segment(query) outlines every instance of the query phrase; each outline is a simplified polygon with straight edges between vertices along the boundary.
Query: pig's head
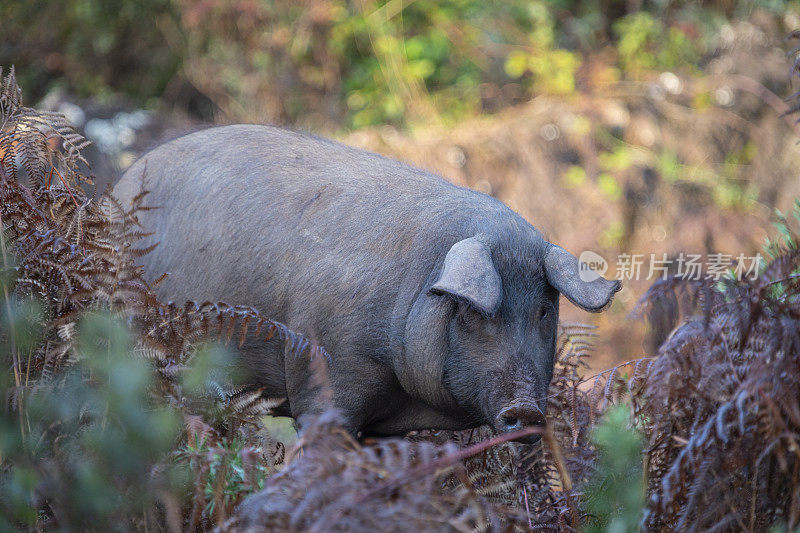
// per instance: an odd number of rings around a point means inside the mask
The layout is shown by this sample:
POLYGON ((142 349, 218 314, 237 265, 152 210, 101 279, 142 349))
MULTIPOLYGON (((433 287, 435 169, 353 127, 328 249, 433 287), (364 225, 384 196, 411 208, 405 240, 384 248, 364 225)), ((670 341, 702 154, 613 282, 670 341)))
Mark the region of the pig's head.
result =
MULTIPOLYGON (((428 353, 415 358, 417 386, 423 387, 422 396, 433 396, 433 405, 448 405, 452 410, 467 413, 468 425, 490 424, 499 432, 511 432, 530 426, 543 426, 549 385, 553 374, 560 294, 585 311, 598 312, 608 307, 620 284, 597 276, 587 282, 580 278, 578 259, 560 247, 541 241, 525 256, 518 250, 488 245, 480 235, 456 243, 450 249, 429 290, 418 301, 409 318, 417 321, 417 327, 428 328, 429 334, 423 336, 424 347, 417 343, 416 347, 428 353), (438 385, 441 393, 433 392, 438 385)), ((532 443, 540 438, 538 434, 526 439, 532 443)))

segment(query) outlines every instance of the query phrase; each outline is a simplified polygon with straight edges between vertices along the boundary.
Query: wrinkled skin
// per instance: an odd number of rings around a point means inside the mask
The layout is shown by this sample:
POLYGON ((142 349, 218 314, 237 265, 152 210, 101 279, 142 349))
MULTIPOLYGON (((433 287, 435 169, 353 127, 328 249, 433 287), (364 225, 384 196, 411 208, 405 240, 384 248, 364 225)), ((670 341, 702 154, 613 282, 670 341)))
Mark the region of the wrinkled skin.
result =
MULTIPOLYGON (((161 207, 139 215, 143 228, 156 234, 142 244, 161 243, 142 260, 151 279, 170 272, 156 290, 163 300, 210 300, 251 306, 322 344, 331 355, 329 373, 334 405, 342 411, 350 432, 365 435, 393 435, 419 429, 463 429, 487 423, 504 432, 544 423, 545 398, 553 371, 559 292, 587 311, 600 311, 608 305, 619 284, 599 278, 590 282, 579 280, 577 259, 543 239, 536 229, 496 199, 449 183, 402 163, 311 136, 264 126, 230 126, 210 129, 176 139, 145 155, 124 175, 113 194, 125 204, 138 193, 145 175, 148 204, 161 207)), ((240 349, 242 365, 249 371, 249 380, 265 388, 265 394, 286 397, 285 413, 297 418, 323 410, 317 390, 309 386, 308 362, 270 343, 250 342, 240 349)))

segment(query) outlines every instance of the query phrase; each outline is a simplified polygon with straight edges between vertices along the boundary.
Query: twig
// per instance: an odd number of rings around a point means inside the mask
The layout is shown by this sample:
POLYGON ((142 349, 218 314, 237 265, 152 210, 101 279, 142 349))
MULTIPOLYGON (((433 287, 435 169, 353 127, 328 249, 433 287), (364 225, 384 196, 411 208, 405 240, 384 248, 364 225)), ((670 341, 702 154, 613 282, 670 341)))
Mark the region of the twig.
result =
POLYGON ((525 505, 526 513, 528 522, 528 526, 532 529, 532 525, 529 507, 528 497, 526 487, 523 483, 523 490, 525 505))
POLYGON ((62 183, 75 204, 77 206, 75 207, 80 207, 72 192, 61 173, 60 173, 56 167, 53 167, 52 170, 54 170, 59 177, 62 183))
POLYGON ((571 517, 571 524, 573 529, 577 530, 579 526, 579 515, 572 494, 573 485, 565 464, 560 446, 554 436, 549 425, 544 432, 543 439, 550 450, 561 481, 562 488, 565 494, 567 504, 570 509, 571 517))

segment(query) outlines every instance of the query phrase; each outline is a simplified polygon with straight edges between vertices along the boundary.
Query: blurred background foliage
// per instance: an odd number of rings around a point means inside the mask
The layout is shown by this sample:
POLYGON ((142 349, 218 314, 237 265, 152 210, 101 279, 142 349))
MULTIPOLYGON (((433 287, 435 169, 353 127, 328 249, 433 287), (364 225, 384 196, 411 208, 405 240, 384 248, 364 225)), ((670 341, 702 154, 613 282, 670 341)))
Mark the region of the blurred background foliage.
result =
POLYGON ((302 0, 111 0, 100 2, 89 0, 9 0, 0 6, 3 34, 0 38, 0 64, 16 63, 19 81, 36 101, 57 86, 80 96, 106 98, 120 93, 142 106, 153 107, 158 103, 179 108, 205 121, 250 121, 292 123, 316 130, 352 129, 377 124, 450 123, 518 103, 540 94, 571 96, 580 91, 601 91, 619 80, 641 80, 654 70, 697 73, 717 31, 730 19, 746 17, 755 9, 781 13, 798 4, 766 0, 716 0, 711 2, 608 0, 444 0, 433 2, 406 0, 302 0))

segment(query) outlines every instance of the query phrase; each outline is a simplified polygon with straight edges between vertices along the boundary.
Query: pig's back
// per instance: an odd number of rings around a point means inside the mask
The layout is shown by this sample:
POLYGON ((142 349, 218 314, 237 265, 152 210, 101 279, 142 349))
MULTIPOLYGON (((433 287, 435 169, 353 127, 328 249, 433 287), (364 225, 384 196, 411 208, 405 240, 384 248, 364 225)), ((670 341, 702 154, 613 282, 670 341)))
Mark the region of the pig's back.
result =
POLYGON ((169 271, 169 277, 158 287, 159 296, 167 300, 208 299, 255 306, 274 318, 301 326, 310 321, 320 337, 326 328, 336 329, 336 321, 352 320, 358 312, 362 328, 366 312, 377 321, 397 312, 397 296, 404 290, 409 301, 453 243, 470 235, 522 223, 519 217, 492 198, 453 185, 413 167, 337 143, 273 127, 243 125, 212 128, 171 141, 145 155, 127 171, 113 192, 116 197, 126 203, 139 192, 143 172, 149 192, 145 204, 160 208, 139 214, 143 226, 156 234, 142 244, 158 241, 160 246, 142 259, 149 279, 169 271))

